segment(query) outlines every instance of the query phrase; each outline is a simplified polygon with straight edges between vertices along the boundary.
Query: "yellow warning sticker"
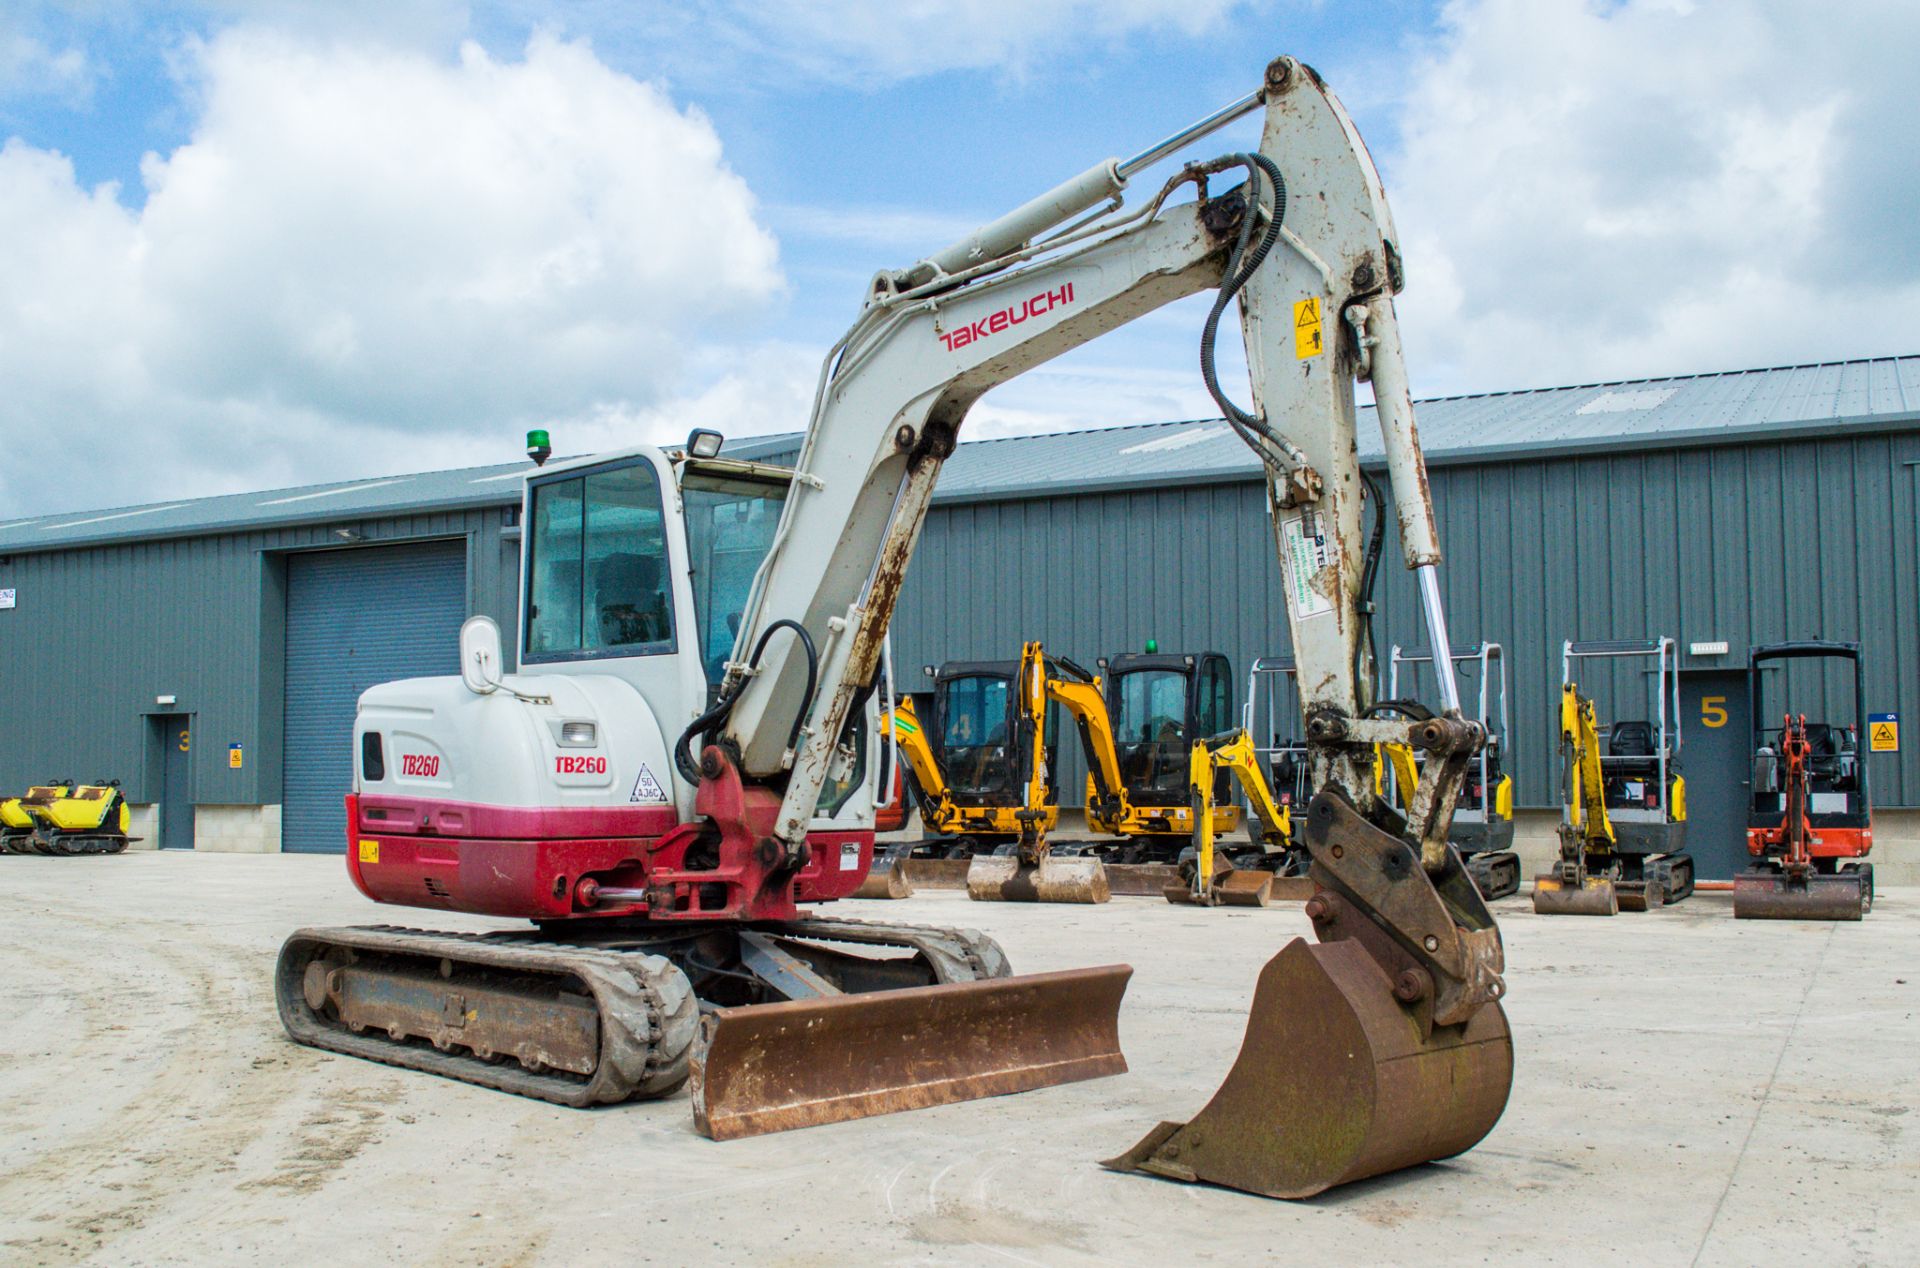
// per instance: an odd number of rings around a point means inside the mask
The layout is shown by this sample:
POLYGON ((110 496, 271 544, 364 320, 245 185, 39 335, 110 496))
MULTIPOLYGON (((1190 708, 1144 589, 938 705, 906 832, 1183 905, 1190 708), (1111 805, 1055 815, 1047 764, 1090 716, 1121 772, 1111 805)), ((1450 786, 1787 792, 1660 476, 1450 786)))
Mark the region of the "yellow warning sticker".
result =
POLYGON ((1297 359, 1306 359, 1317 355, 1323 350, 1321 306, 1318 297, 1311 297, 1294 303, 1294 334, 1297 359))
POLYGON ((368 840, 364 839, 359 842, 358 849, 358 860, 362 863, 379 863, 379 842, 375 840, 368 840))
POLYGON ((1899 748, 1899 717, 1897 713, 1869 714, 1870 752, 1897 752, 1899 748))

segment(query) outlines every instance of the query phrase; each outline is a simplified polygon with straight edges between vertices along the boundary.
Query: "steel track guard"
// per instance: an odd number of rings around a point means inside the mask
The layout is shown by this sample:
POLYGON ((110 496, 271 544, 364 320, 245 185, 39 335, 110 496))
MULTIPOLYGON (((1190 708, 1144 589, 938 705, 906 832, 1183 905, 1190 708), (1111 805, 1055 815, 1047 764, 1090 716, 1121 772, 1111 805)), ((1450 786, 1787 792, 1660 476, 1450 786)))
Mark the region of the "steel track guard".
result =
POLYGON ((1018 1092, 1123 1073, 1127 1067, 1119 1045, 1118 1013, 1132 968, 1111 966, 717 1010, 703 1018, 692 1056, 691 1090, 696 1126, 711 1139, 723 1140, 1018 1092))

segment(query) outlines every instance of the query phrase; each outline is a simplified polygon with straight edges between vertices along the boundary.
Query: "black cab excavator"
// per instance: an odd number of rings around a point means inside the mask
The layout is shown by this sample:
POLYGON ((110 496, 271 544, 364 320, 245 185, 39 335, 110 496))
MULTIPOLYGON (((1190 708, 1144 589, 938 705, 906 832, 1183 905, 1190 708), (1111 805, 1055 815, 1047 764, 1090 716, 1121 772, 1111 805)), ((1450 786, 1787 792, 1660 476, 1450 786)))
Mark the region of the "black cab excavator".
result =
MULTIPOLYGON (((872 860, 879 674, 886 631, 940 474, 970 407, 992 387, 1186 295, 1213 293, 1200 335, 1202 376, 1233 430, 1263 462, 1302 693, 1313 794, 1298 832, 1320 892, 1306 906, 1317 940, 1292 939, 1259 973, 1240 1057, 1191 1123, 1161 1123, 1109 1167, 1294 1198, 1474 1148, 1502 1114, 1514 1071, 1500 933, 1448 839, 1452 809, 1484 732, 1461 711, 1439 581, 1440 551, 1394 311, 1404 269, 1380 179, 1347 113, 1311 67, 1280 57, 1248 95, 1129 159, 1107 159, 944 249, 873 278, 854 324, 827 353, 797 463, 785 470, 720 457, 723 437, 701 428, 678 450, 639 446, 529 473, 523 523, 520 669, 508 673, 498 627, 477 616, 461 632, 461 676, 386 683, 363 694, 354 728, 347 870, 373 901, 526 921, 487 936, 380 927, 298 929, 281 948, 274 985, 282 1023, 297 1042, 578 1107, 688 1091, 696 1129, 717 1140, 1021 1091, 1123 1072, 1116 1022, 1129 969, 1120 964, 1014 976, 1002 948, 977 932, 833 919, 815 908, 854 892, 872 860), (1355 424, 1356 383, 1371 383, 1406 565, 1414 574, 1438 673, 1436 706, 1424 720, 1376 717, 1358 665, 1370 605, 1355 424), (1181 166, 1136 209, 1123 205, 1129 179, 1230 122, 1261 114, 1259 147, 1181 166), (1221 319, 1237 298, 1254 396, 1247 410, 1219 385, 1213 352, 1221 319), (1374 750, 1385 742, 1417 745, 1426 755, 1404 814, 1373 790, 1374 750), (653 560, 653 569, 598 567, 618 554, 653 560)), ((1037 873, 1049 860, 1039 847, 1017 866, 1037 873)))

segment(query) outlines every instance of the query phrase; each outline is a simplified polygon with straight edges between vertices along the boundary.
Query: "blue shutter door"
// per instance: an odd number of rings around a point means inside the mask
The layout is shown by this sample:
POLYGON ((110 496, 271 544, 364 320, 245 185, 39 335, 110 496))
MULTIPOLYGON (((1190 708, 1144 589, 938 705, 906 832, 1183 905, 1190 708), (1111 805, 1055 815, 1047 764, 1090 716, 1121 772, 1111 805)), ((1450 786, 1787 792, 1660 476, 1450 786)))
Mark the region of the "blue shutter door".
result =
POLYGON ((458 541, 294 554, 288 558, 286 595, 285 750, 283 781, 283 849, 290 852, 340 853, 345 845, 344 797, 352 789, 352 729, 359 695, 375 684, 402 678, 458 674, 458 630, 466 615, 466 546, 458 541))

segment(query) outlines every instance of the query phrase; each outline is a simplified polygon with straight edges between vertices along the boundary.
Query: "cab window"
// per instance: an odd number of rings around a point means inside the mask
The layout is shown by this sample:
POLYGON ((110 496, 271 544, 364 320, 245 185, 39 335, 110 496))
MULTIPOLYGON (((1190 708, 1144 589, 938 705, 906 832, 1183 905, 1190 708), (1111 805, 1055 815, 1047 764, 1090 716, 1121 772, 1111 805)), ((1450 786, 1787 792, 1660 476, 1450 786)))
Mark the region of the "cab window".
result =
POLYGON ((523 659, 530 662, 668 653, 674 650, 671 592, 659 482, 650 463, 641 462, 538 483, 532 487, 528 531, 527 621, 523 659))

